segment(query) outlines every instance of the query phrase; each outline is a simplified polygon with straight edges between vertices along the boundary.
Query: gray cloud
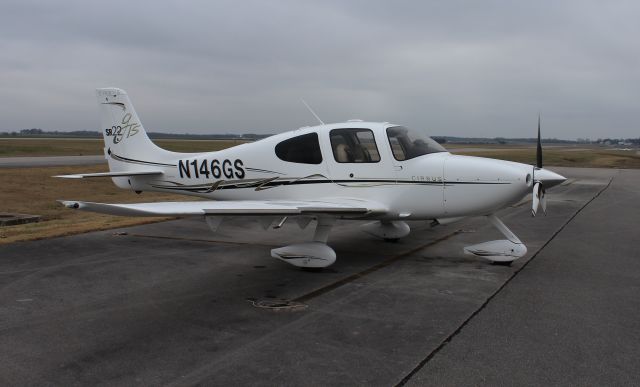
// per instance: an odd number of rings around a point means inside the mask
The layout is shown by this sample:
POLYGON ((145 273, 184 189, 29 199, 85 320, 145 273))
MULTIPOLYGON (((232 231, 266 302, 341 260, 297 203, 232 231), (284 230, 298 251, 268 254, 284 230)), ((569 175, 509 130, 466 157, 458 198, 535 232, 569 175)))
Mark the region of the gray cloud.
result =
POLYGON ((63 130, 98 129, 97 110, 92 90, 97 87, 116 86, 127 89, 147 129, 162 131, 209 132, 280 132, 315 122, 298 99, 304 97, 327 122, 355 118, 387 121, 428 128, 433 134, 469 136, 534 136, 537 111, 542 111, 545 135, 562 138, 639 137, 637 114, 640 94, 640 52, 636 47, 640 29, 636 20, 640 6, 636 2, 542 1, 538 2, 478 1, 423 2, 413 1, 223 1, 163 2, 118 0, 109 2, 71 1, 56 3, 5 1, 0 19, 0 131, 34 127, 63 130))

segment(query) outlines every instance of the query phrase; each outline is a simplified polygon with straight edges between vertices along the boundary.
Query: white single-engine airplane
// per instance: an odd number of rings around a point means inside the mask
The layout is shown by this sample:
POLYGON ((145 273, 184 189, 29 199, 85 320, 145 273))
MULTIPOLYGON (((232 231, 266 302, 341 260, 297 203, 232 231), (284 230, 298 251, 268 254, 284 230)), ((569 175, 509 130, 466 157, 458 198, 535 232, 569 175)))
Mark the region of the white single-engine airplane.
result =
POLYGON ((315 233, 312 242, 295 244, 271 250, 272 256, 299 267, 320 268, 334 264, 336 257, 334 250, 325 243, 336 219, 368 219, 373 221, 363 225, 364 231, 381 238, 395 240, 407 236, 411 230, 405 220, 430 220, 435 224, 449 223, 469 216, 485 216, 507 238, 466 247, 466 252, 494 262, 508 263, 525 255, 527 247, 493 214, 500 209, 518 202, 533 190, 533 216, 540 205, 546 213, 545 189, 564 182, 564 177, 542 167, 539 121, 537 162, 536 166, 485 158, 453 155, 421 131, 392 124, 357 120, 302 128, 219 151, 200 153, 176 153, 159 148, 148 137, 125 91, 115 88, 97 89, 107 161, 111 172, 60 176, 67 178, 110 177, 118 187, 138 192, 153 191, 185 194, 211 199, 206 201, 164 202, 129 204, 111 204, 77 201, 61 201, 66 207, 108 214, 130 216, 202 216, 214 232, 226 216, 258 216, 265 229, 275 221, 278 227, 293 216, 302 229, 316 219, 315 233))

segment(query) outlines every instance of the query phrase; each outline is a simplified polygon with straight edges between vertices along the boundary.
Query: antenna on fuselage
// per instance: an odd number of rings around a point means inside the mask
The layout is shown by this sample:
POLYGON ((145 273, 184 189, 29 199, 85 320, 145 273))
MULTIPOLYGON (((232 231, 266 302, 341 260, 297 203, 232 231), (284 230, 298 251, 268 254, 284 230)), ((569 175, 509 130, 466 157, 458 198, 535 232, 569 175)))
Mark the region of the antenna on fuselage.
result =
POLYGON ((325 124, 314 111, 307 103, 304 99, 300 98, 301 101, 311 113, 322 125, 326 125, 325 124))

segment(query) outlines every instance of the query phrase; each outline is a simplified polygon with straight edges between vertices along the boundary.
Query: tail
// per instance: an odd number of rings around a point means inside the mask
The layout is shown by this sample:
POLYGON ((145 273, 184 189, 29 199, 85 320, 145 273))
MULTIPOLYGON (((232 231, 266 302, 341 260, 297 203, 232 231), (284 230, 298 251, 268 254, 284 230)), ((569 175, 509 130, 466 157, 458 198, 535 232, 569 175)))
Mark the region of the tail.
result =
POLYGON ((102 88, 96 90, 97 100, 100 108, 102 131, 105 144, 104 152, 111 172, 142 171, 152 168, 171 166, 172 162, 178 157, 176 153, 162 149, 153 143, 149 138, 125 91, 117 88, 102 88))

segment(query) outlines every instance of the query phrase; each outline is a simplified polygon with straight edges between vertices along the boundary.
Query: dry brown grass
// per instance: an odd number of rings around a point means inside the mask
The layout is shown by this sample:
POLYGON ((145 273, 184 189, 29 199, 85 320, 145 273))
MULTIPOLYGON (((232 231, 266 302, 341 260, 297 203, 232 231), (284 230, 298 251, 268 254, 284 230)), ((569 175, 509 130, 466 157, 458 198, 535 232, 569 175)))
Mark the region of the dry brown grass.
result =
MULTIPOLYGON (((164 220, 169 218, 142 218, 120 217, 70 210, 64 207, 55 200, 70 199, 103 202, 142 202, 182 200, 197 200, 186 196, 147 192, 138 195, 130 191, 118 189, 109 178, 83 179, 74 180, 53 178, 52 175, 98 172, 107 171, 107 165, 87 167, 81 166, 65 167, 0 169, 0 181, 4 182, 0 195, 0 212, 33 214, 42 216, 41 222, 0 228, 0 244, 53 237, 140 224, 164 220)), ((19 156, 52 156, 101 154, 104 142, 100 139, 0 139, 0 157, 19 156)), ((243 143, 243 141, 223 140, 156 140, 156 144, 166 149, 181 152, 195 152, 219 150, 243 143)))
POLYGON ((107 170, 106 165, 89 167, 80 166, 66 167, 0 169, 0 181, 4 182, 0 195, 0 212, 23 213, 43 216, 42 222, 0 228, 0 244, 74 234, 90 231, 100 230, 164 220, 168 218, 138 218, 120 217, 70 210, 55 201, 61 199, 80 200, 104 202, 131 202, 191 200, 185 196, 146 192, 138 195, 130 191, 118 189, 109 178, 83 179, 68 179, 52 178, 51 175, 90 172, 103 172, 107 170))
MULTIPOLYGON (((543 149, 544 165, 553 166, 580 167, 609 168, 635 169, 640 168, 640 154, 636 151, 621 151, 604 148, 594 148, 585 149, 565 148, 553 148, 543 149)), ((529 164, 535 164, 536 152, 534 148, 527 148, 525 149, 492 150, 468 152, 460 152, 457 154, 466 154, 472 156, 487 157, 519 162, 529 164)))

